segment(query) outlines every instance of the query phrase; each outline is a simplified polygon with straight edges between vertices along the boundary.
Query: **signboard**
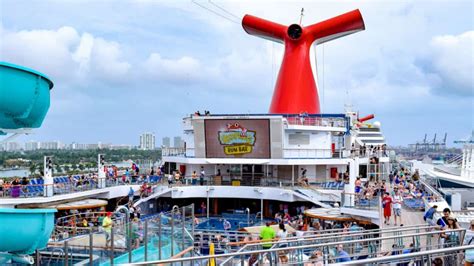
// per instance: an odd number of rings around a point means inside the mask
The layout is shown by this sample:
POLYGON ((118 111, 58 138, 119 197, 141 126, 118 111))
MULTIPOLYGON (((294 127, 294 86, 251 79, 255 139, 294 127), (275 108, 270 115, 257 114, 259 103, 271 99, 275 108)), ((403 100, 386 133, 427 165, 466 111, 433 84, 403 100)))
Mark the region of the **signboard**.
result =
POLYGON ((269 119, 205 119, 205 126, 206 158, 270 158, 270 138, 269 119))

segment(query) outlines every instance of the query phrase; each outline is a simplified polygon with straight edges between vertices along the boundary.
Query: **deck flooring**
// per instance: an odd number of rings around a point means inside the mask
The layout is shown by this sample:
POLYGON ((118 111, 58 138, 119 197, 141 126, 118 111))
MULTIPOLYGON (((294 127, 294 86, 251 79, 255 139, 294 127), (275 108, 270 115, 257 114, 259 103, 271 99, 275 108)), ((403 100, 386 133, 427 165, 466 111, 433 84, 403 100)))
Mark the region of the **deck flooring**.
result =
MULTIPOLYGON (((404 226, 423 225, 427 223, 423 219, 423 211, 418 211, 410 210, 402 206, 402 222, 404 226)), ((397 218, 397 225, 394 224, 394 214, 392 214, 389 225, 383 223, 383 211, 381 211, 381 226, 383 229, 390 228, 404 228, 400 226, 400 222, 397 218)), ((382 251, 392 251, 392 245, 398 243, 396 239, 391 239, 382 241, 382 251)), ((408 238, 404 238, 402 242, 404 247, 408 247, 409 244, 413 242, 413 238, 412 237, 408 238)), ((425 236, 420 236, 420 246, 426 246, 427 241, 425 236)), ((382 235, 382 237, 394 236, 396 234, 393 232, 387 232, 382 235)), ((403 234, 413 234, 417 230, 413 230, 400 232, 403 234)), ((420 230, 418 233, 426 232, 424 230, 420 230)))

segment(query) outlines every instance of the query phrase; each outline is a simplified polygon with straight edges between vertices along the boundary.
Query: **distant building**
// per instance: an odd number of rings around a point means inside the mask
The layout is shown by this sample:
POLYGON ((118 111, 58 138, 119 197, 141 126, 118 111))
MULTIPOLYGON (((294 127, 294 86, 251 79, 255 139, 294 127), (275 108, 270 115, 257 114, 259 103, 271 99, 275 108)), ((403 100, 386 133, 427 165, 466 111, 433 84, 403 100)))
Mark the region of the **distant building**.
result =
POLYGON ((162 146, 165 147, 169 148, 171 146, 171 142, 169 137, 164 137, 162 140, 162 146))
POLYGON ((139 148, 142 150, 151 150, 155 149, 155 136, 154 134, 149 132, 144 132, 140 137, 140 143, 139 148))
POLYGON ((175 138, 174 136, 174 147, 177 148, 183 148, 184 146, 184 142, 180 136, 176 136, 175 138))
POLYGON ((4 143, 0 143, 0 151, 12 152, 16 151, 20 151, 22 149, 22 145, 20 143, 16 142, 8 142, 4 143))
MULTIPOLYGON (((99 143, 92 143, 86 144, 73 142, 69 144, 65 144, 59 141, 46 141, 42 142, 36 141, 30 141, 22 143, 16 142, 12 142, 0 143, 0 151, 11 152, 25 150, 25 151, 48 150, 60 150, 64 149, 73 150, 92 150, 103 149, 118 150, 123 149, 127 150, 136 149, 137 147, 127 144, 116 144, 97 142, 99 143)), ((154 147, 154 135, 153 137, 153 143, 149 144, 152 147, 154 147)))
POLYGON ((41 149, 50 150, 54 150, 63 149, 64 147, 63 143, 62 143, 59 141, 51 141, 49 142, 40 142, 39 148, 41 149))
POLYGON ((100 145, 101 144, 85 144, 77 143, 73 143, 70 145, 70 149, 75 150, 94 150, 99 149, 100 145))
POLYGON ((115 145, 110 145, 109 149, 114 150, 131 150, 133 148, 132 145, 124 144, 119 144, 115 145))
POLYGON ((70 146, 70 149, 75 150, 84 150, 86 146, 86 144, 82 144, 73 142, 70 146))
POLYGON ((25 150, 28 151, 34 151, 39 149, 40 147, 40 142, 34 141, 30 141, 25 143, 25 150))

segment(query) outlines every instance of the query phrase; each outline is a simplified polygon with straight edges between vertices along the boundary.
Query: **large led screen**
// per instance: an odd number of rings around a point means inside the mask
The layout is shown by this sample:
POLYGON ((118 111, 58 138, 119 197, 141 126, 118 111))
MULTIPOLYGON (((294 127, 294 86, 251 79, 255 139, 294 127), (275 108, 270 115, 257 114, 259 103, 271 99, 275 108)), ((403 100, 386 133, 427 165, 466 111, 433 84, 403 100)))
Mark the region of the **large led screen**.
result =
POLYGON ((205 135, 206 157, 209 158, 270 158, 270 138, 269 119, 205 119, 205 135))

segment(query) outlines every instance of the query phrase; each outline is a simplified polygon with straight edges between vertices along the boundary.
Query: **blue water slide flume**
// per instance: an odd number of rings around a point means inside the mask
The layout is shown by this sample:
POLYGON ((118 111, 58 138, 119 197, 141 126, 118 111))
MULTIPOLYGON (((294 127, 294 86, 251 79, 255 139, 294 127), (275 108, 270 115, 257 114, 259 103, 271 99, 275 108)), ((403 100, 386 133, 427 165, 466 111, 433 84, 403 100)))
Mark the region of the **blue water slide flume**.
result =
POLYGON ((33 254, 36 249, 42 249, 46 247, 54 226, 54 213, 58 210, 54 209, 0 209, 0 265, 6 264, 10 259, 22 263, 33 263, 33 258, 28 254, 33 254))
MULTIPOLYGON (((0 62, 0 135, 4 135, 8 133, 21 133, 33 128, 39 128, 41 125, 48 111, 50 104, 50 90, 53 86, 52 82, 46 75, 31 69, 5 62, 0 62)), ((37 249, 45 248, 54 227, 54 217, 55 209, 0 209, 0 265, 3 265, 10 261, 14 261, 22 263, 34 263, 33 259, 30 255, 37 249)))
POLYGON ((37 71, 17 65, 5 62, 0 62, 0 134, 23 132, 21 131, 40 127, 50 107, 50 91, 53 87, 53 82, 45 75, 37 71))

